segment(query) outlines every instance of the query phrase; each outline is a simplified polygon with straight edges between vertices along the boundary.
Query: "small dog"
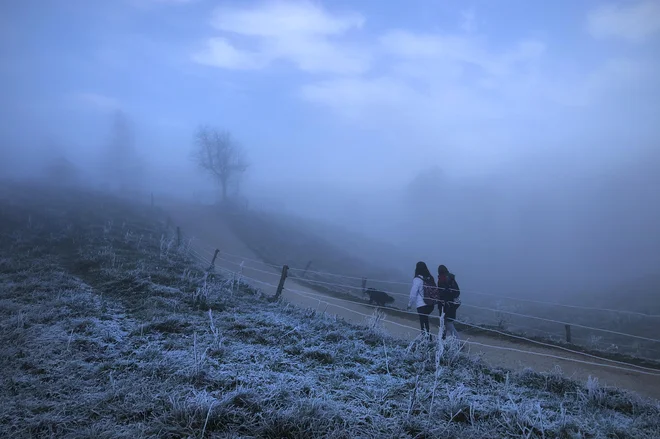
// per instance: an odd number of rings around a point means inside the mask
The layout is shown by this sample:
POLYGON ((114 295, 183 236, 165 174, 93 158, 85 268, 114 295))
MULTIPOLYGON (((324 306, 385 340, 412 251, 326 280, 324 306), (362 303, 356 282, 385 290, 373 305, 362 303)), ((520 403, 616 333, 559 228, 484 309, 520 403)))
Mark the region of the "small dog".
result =
POLYGON ((394 302, 395 299, 391 296, 384 292, 377 290, 373 288, 369 288, 363 292, 365 295, 369 294, 369 302, 370 304, 374 303, 379 306, 385 306, 386 304, 394 302))

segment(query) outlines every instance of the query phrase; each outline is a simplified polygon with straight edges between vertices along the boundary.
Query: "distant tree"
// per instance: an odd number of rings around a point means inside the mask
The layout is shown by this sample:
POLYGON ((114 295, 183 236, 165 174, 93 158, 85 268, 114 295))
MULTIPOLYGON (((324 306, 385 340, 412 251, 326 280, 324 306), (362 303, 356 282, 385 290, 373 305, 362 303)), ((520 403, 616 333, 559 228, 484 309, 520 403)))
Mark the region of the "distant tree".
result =
POLYGON ((221 187, 222 202, 226 202, 229 185, 238 186, 243 175, 249 166, 245 158, 245 154, 241 145, 236 142, 229 132, 206 126, 200 126, 195 135, 192 157, 198 167, 212 176, 221 187))
POLYGON ((109 141, 106 148, 106 153, 104 157, 103 166, 109 183, 116 188, 123 192, 137 189, 140 183, 143 171, 143 161, 138 155, 135 146, 135 138, 133 124, 129 117, 122 110, 118 110, 114 113, 109 141))

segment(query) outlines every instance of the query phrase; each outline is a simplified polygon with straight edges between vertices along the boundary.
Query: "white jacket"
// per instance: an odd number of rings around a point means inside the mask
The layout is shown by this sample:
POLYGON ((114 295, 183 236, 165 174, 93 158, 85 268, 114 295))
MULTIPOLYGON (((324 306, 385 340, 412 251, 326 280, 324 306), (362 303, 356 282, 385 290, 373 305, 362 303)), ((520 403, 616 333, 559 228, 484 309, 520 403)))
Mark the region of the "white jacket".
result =
POLYGON ((414 303, 415 308, 426 306, 426 304, 424 301, 424 293, 423 289, 424 283, 421 277, 415 277, 413 280, 412 288, 411 288, 409 300, 408 307, 412 307, 414 303))

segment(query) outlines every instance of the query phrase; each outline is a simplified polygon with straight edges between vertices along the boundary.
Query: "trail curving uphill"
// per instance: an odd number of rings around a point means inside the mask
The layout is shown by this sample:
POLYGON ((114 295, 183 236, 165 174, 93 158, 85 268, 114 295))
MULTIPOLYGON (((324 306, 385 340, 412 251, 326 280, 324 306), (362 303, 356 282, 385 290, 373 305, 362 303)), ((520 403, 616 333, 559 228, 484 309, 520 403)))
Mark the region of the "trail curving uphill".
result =
MULTIPOLYGON (((550 372, 559 367, 564 375, 583 382, 590 376, 598 378, 599 384, 633 391, 644 397, 660 399, 660 371, 655 375, 634 366, 626 366, 550 347, 546 347, 524 342, 515 342, 487 336, 471 334, 462 338, 469 343, 466 347, 472 355, 478 355, 491 365, 516 370, 530 368, 539 372, 550 372)), ((245 260, 224 256, 217 259, 215 265, 218 269, 234 272, 239 271, 241 262, 251 259, 256 260, 261 259, 243 243, 220 218, 208 207, 169 201, 164 208, 174 223, 182 228, 187 237, 192 238, 191 246, 195 253, 210 261, 213 256, 209 249, 219 248, 224 252, 244 256, 245 260)), ((333 314, 353 323, 363 323, 374 311, 374 307, 365 304, 345 301, 322 293, 288 278, 282 297, 297 306, 313 308, 333 314)), ((274 294, 280 275, 280 270, 276 267, 261 266, 257 268, 246 263, 243 268, 243 273, 254 285, 268 294, 274 294)), ((418 323, 414 315, 403 317, 387 315, 382 326, 393 335, 411 340, 419 335, 418 323)))

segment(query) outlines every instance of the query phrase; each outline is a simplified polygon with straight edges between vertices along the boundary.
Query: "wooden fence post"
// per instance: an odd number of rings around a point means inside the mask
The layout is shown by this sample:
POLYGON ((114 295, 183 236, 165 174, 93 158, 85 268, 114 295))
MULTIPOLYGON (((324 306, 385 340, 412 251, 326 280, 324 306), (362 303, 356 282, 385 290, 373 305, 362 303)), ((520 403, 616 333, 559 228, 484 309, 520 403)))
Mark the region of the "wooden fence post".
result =
POLYGON ((216 249, 213 257, 208 271, 211 271, 214 267, 216 258, 217 258, 219 251, 219 249, 216 249))
POLYGON ((181 245, 181 237, 180 228, 181 227, 177 226, 177 247, 180 247, 181 245))
POLYGON ((278 299, 280 296, 283 290, 285 281, 287 277, 289 267, 285 264, 282 269, 282 272, 279 284, 277 288, 276 295, 275 293, 274 299, 278 299))
POLYGON ((307 264, 305 268, 301 277, 305 278, 305 276, 312 263, 311 259, 307 264))
POLYGON ((567 324, 565 326, 566 342, 570 343, 572 342, 571 337, 571 326, 567 324))
POLYGON ((363 277, 362 280, 362 291, 363 293, 366 292, 367 278, 363 277))

